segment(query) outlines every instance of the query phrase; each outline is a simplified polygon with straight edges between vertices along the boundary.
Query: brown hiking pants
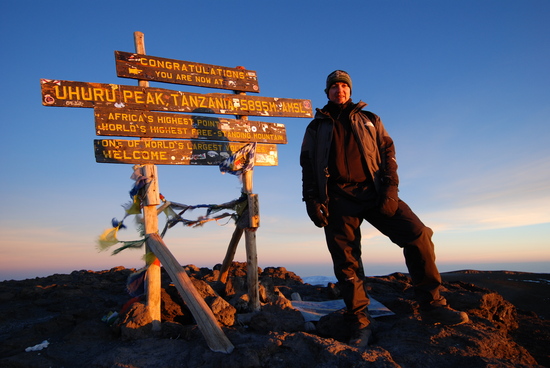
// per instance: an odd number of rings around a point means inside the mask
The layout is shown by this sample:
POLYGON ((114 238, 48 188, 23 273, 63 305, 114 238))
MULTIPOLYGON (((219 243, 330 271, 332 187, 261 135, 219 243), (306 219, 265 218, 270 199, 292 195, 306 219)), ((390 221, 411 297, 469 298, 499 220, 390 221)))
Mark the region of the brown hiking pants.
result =
POLYGON ((365 273, 362 262, 361 237, 360 226, 363 220, 367 221, 392 241, 403 249, 406 264, 414 287, 415 297, 421 308, 446 304, 445 300, 439 293, 441 278, 435 263, 434 245, 431 239, 433 233, 431 229, 423 224, 406 203, 400 200, 398 208, 394 216, 388 217, 381 214, 371 205, 340 196, 332 196, 329 202, 329 218, 328 225, 324 228, 327 245, 333 261, 334 271, 351 320, 359 328, 366 327, 369 323, 366 313, 369 300, 364 283, 365 273))

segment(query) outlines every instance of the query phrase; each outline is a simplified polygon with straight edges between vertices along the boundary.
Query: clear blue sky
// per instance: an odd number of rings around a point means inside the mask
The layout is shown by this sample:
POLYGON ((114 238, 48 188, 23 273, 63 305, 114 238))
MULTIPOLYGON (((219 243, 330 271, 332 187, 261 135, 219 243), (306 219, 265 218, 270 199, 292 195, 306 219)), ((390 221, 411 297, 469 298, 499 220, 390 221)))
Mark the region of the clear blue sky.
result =
MULTIPOLYGON (((86 269, 103 270, 119 265, 140 268, 142 251, 126 251, 116 256, 97 252, 94 239, 110 226, 110 218, 123 216, 122 204, 129 201, 132 165, 96 164, 93 151, 94 127, 92 109, 42 107, 39 78, 134 85, 137 81, 116 77, 114 50, 134 52, 133 32, 143 31, 148 55, 232 67, 240 65, 257 72, 262 96, 310 99, 315 107, 322 107, 327 100, 323 92, 326 75, 335 69, 346 69, 353 78, 353 99, 366 101, 370 110, 381 116, 396 145, 401 183, 401 196, 433 231, 441 271, 463 268, 550 272, 550 2, 546 0, 499 1, 242 1, 238 2, 62 1, 40 2, 4 0, 0 5, 0 67, 4 80, 0 93, 2 200, 0 215, 0 279, 18 279, 86 269)), ((279 146, 279 166, 254 169, 254 191, 260 197, 261 225, 256 235, 260 267, 283 266, 303 276, 332 274, 322 231, 310 223, 301 200, 301 174, 298 159, 303 132, 309 120, 296 118, 258 119, 286 124, 289 144, 279 146)), ((186 204, 221 203, 239 197, 241 185, 235 176, 221 175, 216 167, 158 166, 160 191, 170 200, 186 204)), ((210 223, 199 229, 174 227, 164 239, 180 263, 211 267, 222 261, 234 226, 210 223)), ((363 226, 364 259, 368 275, 405 271, 400 249, 367 224, 363 226)), ((119 233, 122 240, 138 239, 131 223, 128 230, 119 233)), ((152 84, 184 91, 198 91, 186 86, 152 84)), ((234 260, 245 261, 243 240, 234 260)))

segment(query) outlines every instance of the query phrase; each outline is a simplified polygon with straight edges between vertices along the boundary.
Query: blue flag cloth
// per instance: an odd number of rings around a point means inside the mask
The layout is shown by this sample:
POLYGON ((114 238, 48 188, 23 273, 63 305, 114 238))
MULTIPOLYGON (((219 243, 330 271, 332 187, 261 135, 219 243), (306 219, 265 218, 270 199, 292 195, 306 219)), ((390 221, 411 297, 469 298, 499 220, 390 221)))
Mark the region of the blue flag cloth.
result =
POLYGON ((223 161, 219 165, 220 171, 223 173, 229 173, 235 175, 241 175, 243 172, 248 171, 253 169, 255 160, 256 144, 255 142, 248 144, 244 146, 231 156, 223 161))

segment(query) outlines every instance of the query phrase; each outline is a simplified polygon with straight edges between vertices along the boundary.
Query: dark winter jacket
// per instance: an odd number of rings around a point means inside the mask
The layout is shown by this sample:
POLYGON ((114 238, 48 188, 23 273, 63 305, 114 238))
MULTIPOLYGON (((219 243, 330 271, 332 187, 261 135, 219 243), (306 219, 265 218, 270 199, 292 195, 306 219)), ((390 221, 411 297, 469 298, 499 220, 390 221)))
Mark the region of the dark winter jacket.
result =
MULTIPOLYGON (((387 132, 378 116, 362 109, 366 104, 360 101, 351 111, 349 117, 353 134, 359 144, 359 150, 363 156, 376 191, 381 192, 384 185, 398 185, 397 164, 395 158, 395 152, 393 141, 387 132)), ((329 158, 333 133, 334 120, 326 111, 318 109, 313 120, 306 129, 301 149, 300 162, 302 169, 303 191, 303 200, 313 199, 326 204, 328 200, 328 192, 327 187, 329 176, 329 158)))

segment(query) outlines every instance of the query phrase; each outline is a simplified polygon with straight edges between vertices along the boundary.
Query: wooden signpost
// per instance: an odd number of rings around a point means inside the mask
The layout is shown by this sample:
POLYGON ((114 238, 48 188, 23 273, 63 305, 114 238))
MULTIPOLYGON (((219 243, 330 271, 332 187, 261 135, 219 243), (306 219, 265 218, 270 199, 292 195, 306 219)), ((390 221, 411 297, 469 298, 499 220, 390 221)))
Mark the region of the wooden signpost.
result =
POLYGON ((122 110, 115 108, 99 108, 94 108, 96 133, 100 136, 115 136, 161 138, 184 139, 203 139, 219 141, 250 142, 257 142, 283 144, 287 144, 286 131, 284 124, 253 121, 238 119, 231 119, 223 117, 200 116, 177 113, 167 113, 126 109, 122 110))
POLYGON ((141 54, 115 51, 116 67, 118 77, 131 78, 177 84, 181 84, 249 92, 259 92, 259 86, 257 80, 256 72, 239 68, 230 68, 219 66, 157 57, 141 54))
MULTIPOLYGON (((145 234, 154 234, 158 233, 158 216, 157 207, 160 203, 160 194, 158 186, 158 178, 156 166, 150 163, 138 164, 134 168, 140 167, 142 175, 148 182, 145 188, 141 190, 143 213, 143 218, 145 234)), ((160 290, 161 282, 161 269, 158 259, 150 260, 145 277, 145 293, 147 310, 152 320, 152 330, 157 332, 161 330, 161 294, 160 290)), ((140 32, 134 32, 134 39, 135 49, 137 53, 146 54, 145 50, 144 35, 140 32)), ((145 80, 139 80, 137 84, 141 87, 149 87, 149 82, 145 80)), ((153 253, 158 257, 151 248, 149 243, 146 243, 146 254, 153 253)), ((232 351, 233 345, 225 343, 227 352, 232 351)), ((144 137, 139 140, 151 142, 152 138, 144 137)), ((209 347, 214 350, 214 345, 209 347)))
MULTIPOLYGON (((96 161, 102 163, 142 163, 176 165, 218 165, 225 159, 229 157, 245 145, 244 143, 208 141, 204 140, 153 140, 149 141, 137 140, 103 139, 94 141, 96 161)), ((275 166, 278 162, 276 144, 257 144, 255 164, 261 166, 275 166)))
POLYGON ((42 79, 42 98, 44 106, 89 108, 96 107, 115 107, 121 109, 133 109, 153 111, 168 111, 192 113, 206 113, 279 117, 312 117, 311 101, 305 100, 216 93, 202 94, 178 91, 158 88, 98 83, 42 79))
MULTIPOLYGON (((217 165, 250 142, 256 142, 255 165, 273 166, 278 164, 277 145, 288 143, 284 124, 249 121, 247 116, 286 117, 313 117, 310 100, 249 96, 245 92, 260 92, 256 72, 239 67, 233 68, 150 56, 146 55, 142 32, 134 32, 136 53, 115 51, 117 76, 138 79, 138 86, 81 82, 45 79, 41 80, 42 102, 44 106, 94 108, 96 132, 98 136, 121 137, 132 137, 140 139, 95 139, 94 146, 96 161, 100 163, 115 163, 136 164, 148 182, 141 195, 147 240, 147 250, 153 252, 163 265, 191 311, 210 348, 214 351, 230 353, 234 347, 223 333, 211 311, 194 288, 181 266, 169 251, 158 234, 158 207, 160 203, 156 165, 217 165), (150 81, 232 90, 232 94, 211 93, 203 94, 149 87, 150 81), (203 114, 235 115, 236 119, 196 115, 203 114)), ((224 283, 240 237, 245 234, 247 261, 247 278, 251 309, 257 312, 260 308, 257 267, 256 230, 259 226, 258 196, 253 193, 252 169, 242 173, 243 193, 248 196, 249 227, 245 229, 236 226, 223 263, 220 278, 224 283)), ((147 270, 146 283, 146 303, 153 322, 153 330, 160 330, 160 263, 154 261, 147 270)))

